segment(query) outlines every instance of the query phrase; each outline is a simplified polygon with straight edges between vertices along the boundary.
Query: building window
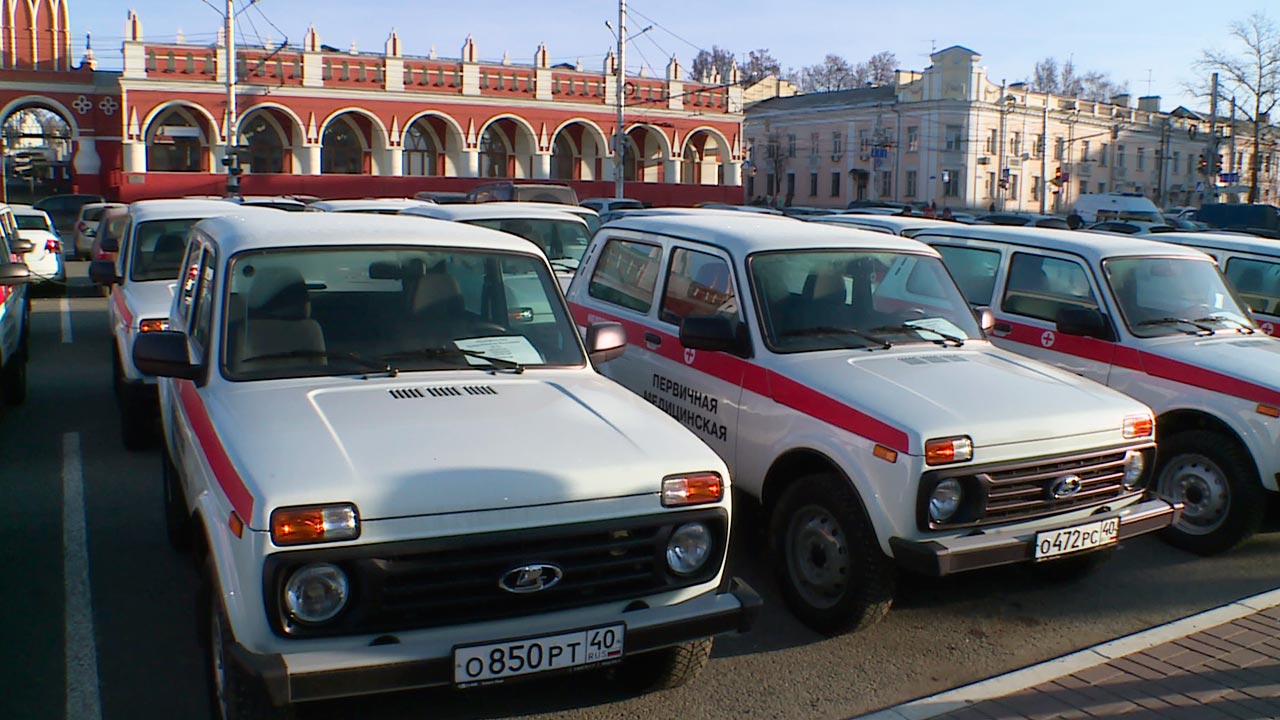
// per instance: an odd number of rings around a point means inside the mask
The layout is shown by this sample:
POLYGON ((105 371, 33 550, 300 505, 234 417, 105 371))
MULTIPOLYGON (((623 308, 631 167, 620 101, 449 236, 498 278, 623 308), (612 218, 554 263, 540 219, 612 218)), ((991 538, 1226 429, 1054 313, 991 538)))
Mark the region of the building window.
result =
POLYGON ((1044 156, 1044 136, 1040 134, 1033 135, 1033 157, 1040 158, 1044 156))
POLYGON ((788 172, 786 178, 787 178, 786 187, 786 195, 785 199, 789 206, 795 195, 796 181, 795 172, 788 172))
POLYGON ((1145 148, 1139 147, 1136 152, 1137 169, 1140 171, 1145 169, 1145 148))
POLYGON ((919 152, 919 130, 918 126, 909 126, 907 129, 907 152, 919 152))
POLYGON ((811 157, 816 157, 819 155, 820 141, 818 132, 813 132, 810 139, 811 143, 810 154, 811 157))
POLYGON ((253 115, 249 122, 241 125, 241 144, 249 147, 249 172, 256 174, 267 173, 284 173, 284 142, 279 129, 266 116, 266 112, 253 115))
POLYGON ((843 138, 842 133, 837 131, 832 133, 832 139, 833 155, 838 156, 843 153, 843 138))
POLYGON ((419 121, 412 124, 406 134, 403 149, 403 174, 407 176, 429 176, 437 174, 437 158, 439 154, 432 136, 425 121, 419 121))
POLYGON ((1123 168, 1126 166, 1125 155, 1125 145, 1116 145, 1115 149, 1116 155, 1115 162, 1115 166, 1119 168, 1123 168))
POLYGON ((913 170, 908 170, 906 173, 906 180, 905 197, 916 197, 917 191, 917 171, 913 170))
POLYGON ((960 151, 963 149, 962 144, 962 130, 960 125, 947 125, 945 128, 945 147, 946 151, 960 151))
POLYGON ((998 151, 998 146, 999 142, 998 137, 998 130, 994 129, 991 129, 986 142, 986 151, 988 155, 995 155, 998 151))
POLYGON ((942 176, 945 197, 959 197, 959 172, 952 170, 943 170, 942 176))
POLYGON ((506 140, 496 128, 491 126, 484 131, 480 143, 480 163, 481 177, 509 177, 508 164, 509 152, 506 140))
POLYGON ((840 188, 841 184, 841 174, 838 170, 831 173, 831 197, 839 197, 841 192, 840 188))
POLYGON ((1181 160, 1180 152, 1174 151, 1172 157, 1171 170, 1173 174, 1176 174, 1180 165, 1180 158, 1181 160))
POLYGON ((1081 144, 1081 162, 1089 162, 1090 146, 1090 141, 1084 140, 1081 144))
POLYGON ((1101 194, 1106 192, 1106 183, 1101 181, 1097 183, 1097 188, 1096 192, 1101 194))
POLYGON ((813 171, 810 175, 809 190, 809 195, 815 198, 818 194, 818 173, 813 171))
POLYGON ((1108 143, 1101 143, 1099 157, 1099 165, 1102 167, 1107 167, 1108 160, 1107 157, 1108 143))
POLYGON ((1057 135, 1054 140, 1054 159, 1058 161, 1063 161, 1065 158, 1065 139, 1057 135))
POLYGON ((1083 195, 1088 193, 1088 182, 1085 180, 1079 180, 1079 194, 1083 195))
POLYGON ((986 176, 984 189, 986 198, 991 199, 995 198, 996 178, 996 174, 993 172, 988 172, 986 176))
POLYGON ((207 147, 201 123, 194 114, 181 107, 173 107, 151 123, 146 146, 148 171, 169 172, 204 172, 208 170, 207 147))
POLYGON ((1021 155, 1022 141, 1021 132, 1016 131, 1011 134, 1009 141, 1009 154, 1016 157, 1021 155))
POLYGON ((1015 198, 1018 196, 1019 192, 1018 184, 1019 180, 1019 176, 1015 174, 1010 174, 1008 182, 1009 184, 1009 196, 1015 198))
POLYGON ((792 158, 796 157, 796 134, 787 134, 787 157, 792 158))
POLYGON ((766 176, 766 196, 772 198, 776 193, 775 175, 769 172, 766 176))
POLYGON ((1034 201, 1039 201, 1041 193, 1041 178, 1038 176, 1033 176, 1031 188, 1031 199, 1034 201))
POLYGON ((891 171, 882 171, 880 174, 880 194, 883 198, 891 195, 892 185, 892 175, 891 171))
POLYGON ((1189 154, 1187 158, 1186 169, 1186 174, 1190 176, 1194 174, 1194 157, 1189 154))

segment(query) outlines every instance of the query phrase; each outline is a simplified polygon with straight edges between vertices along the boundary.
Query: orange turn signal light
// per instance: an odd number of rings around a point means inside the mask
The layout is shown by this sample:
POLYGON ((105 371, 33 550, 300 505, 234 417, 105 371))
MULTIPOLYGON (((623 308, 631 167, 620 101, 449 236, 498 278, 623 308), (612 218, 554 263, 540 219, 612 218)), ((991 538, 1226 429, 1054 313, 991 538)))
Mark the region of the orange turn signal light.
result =
POLYGON ((876 444, 873 448, 873 455, 878 458, 892 464, 896 462, 898 453, 894 450, 882 445, 876 444))
POLYGON ((664 478, 662 484, 662 505, 667 507, 692 505, 718 502, 724 498, 725 488, 724 482, 718 473, 706 472, 664 478))
POLYGON ((144 319, 140 321, 140 330, 142 333, 162 331, 167 330, 169 325, 167 319, 144 319))
POLYGON ((359 519, 353 504, 284 508, 273 511, 270 524, 272 540, 276 545, 291 545, 352 539, 359 536, 359 519))
POLYGON ((1280 409, 1274 406, 1263 404, 1258 404, 1256 408, 1256 412, 1263 415, 1274 418, 1280 418, 1280 409))
POLYGON ((1147 437, 1153 435, 1154 429, 1154 419, 1149 415, 1125 416, 1123 423, 1123 436, 1126 438, 1134 438, 1147 437))
POLYGON ((925 460, 927 465, 937 465, 971 460, 973 456, 973 445, 971 439, 966 436, 928 440, 925 445, 925 460))

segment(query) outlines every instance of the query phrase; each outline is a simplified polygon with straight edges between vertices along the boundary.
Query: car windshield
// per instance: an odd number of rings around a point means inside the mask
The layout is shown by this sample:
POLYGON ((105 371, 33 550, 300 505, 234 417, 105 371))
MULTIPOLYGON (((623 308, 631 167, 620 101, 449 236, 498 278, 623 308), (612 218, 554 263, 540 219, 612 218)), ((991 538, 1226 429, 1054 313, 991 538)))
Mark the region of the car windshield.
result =
POLYGON ((874 348, 906 343, 962 344, 966 340, 983 337, 975 317, 939 258, 918 253, 847 250, 817 251, 786 251, 755 254, 749 260, 751 285, 763 319, 766 343, 777 352, 798 352, 844 348, 874 348))
POLYGON ((15 214, 18 229, 23 230, 37 230, 52 231, 49 221, 44 215, 26 214, 15 214))
POLYGON ((506 219, 480 219, 465 221, 469 224, 498 230, 517 235, 533 242, 544 252, 553 265, 576 269, 585 251, 590 239, 587 228, 574 219, 538 218, 508 218, 506 219))
POLYGON ((443 370, 521 371, 530 366, 582 366, 585 362, 578 336, 553 277, 539 258, 524 254, 444 248, 406 248, 402 246, 256 251, 233 256, 228 271, 222 359, 223 374, 231 380, 443 370))
POLYGON ((1176 334, 1212 334, 1221 330, 1253 330, 1254 324, 1225 283, 1216 265, 1209 259, 1157 257, 1128 257, 1105 260, 1102 266, 1129 330, 1136 336, 1149 337, 1176 334))
POLYGON ((182 260, 186 250, 188 229, 201 218, 185 218, 147 221, 138 224, 134 232, 131 246, 130 281, 176 280, 182 260))

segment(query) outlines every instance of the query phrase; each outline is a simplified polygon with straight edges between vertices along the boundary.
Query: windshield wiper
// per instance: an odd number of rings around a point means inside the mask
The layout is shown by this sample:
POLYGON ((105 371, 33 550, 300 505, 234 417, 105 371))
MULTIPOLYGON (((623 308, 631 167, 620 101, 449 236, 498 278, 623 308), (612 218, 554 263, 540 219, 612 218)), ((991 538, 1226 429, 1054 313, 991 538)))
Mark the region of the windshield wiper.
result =
POLYGON ((1198 331, 1182 330, 1183 333, 1194 335, 1212 335, 1216 333, 1216 329, 1203 324, 1204 318, 1197 320, 1182 318, 1168 317, 1145 320, 1135 323, 1135 327, 1141 327, 1161 325, 1180 324, 1192 325, 1198 331))
POLYGON ((792 330, 782 333, 782 337, 794 337, 839 334, 849 334, 878 346, 882 349, 888 349, 892 347, 892 343, 884 339, 856 329, 843 327, 829 326, 817 326, 792 330))
POLYGON ((919 325, 915 325, 908 323, 903 323, 895 325, 880 326, 872 329, 874 331, 923 331, 935 334, 939 337, 928 341, 944 346, 948 342, 952 342, 957 347, 964 346, 965 338, 960 337, 939 331, 930 327, 919 325))
POLYGON ((1207 317, 1196 318, 1195 322, 1215 322, 1227 324, 1232 324, 1237 332, 1248 334, 1255 334, 1256 330, 1232 318, 1219 316, 1205 316, 1207 317))
POLYGON ((376 360, 353 353, 347 352, 341 353, 315 349, 296 349, 294 350, 263 354, 241 359, 239 362, 250 362, 263 360, 288 359, 321 358, 330 361, 344 361, 352 363, 369 370, 385 373, 392 377, 398 376, 398 369, 384 360, 376 360))
MULTIPOLYGON (((457 348, 437 347, 402 351, 380 356, 384 359, 391 360, 416 359, 428 359, 466 357, 482 359, 489 364, 490 369, 508 369, 517 374, 523 373, 525 368, 523 364, 509 359, 491 356, 481 352, 457 348)), ((467 367, 481 367, 467 363, 467 367)))

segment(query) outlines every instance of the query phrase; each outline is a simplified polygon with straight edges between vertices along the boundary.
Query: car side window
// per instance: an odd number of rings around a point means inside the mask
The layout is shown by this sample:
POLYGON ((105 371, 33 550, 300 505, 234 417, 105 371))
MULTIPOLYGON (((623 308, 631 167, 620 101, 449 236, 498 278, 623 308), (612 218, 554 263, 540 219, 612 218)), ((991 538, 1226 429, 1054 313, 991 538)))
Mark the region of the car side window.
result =
POLYGON ((591 297, 638 312, 647 313, 652 305, 662 254, 661 246, 640 242, 613 238, 607 241, 602 250, 588 286, 588 292, 591 297))
POLYGON ((979 306, 986 306, 991 304, 996 277, 998 273, 1000 261, 1000 254, 997 250, 939 245, 935 246, 968 303, 979 306))
POLYGON ((181 284, 179 291, 178 317, 183 321, 184 325, 189 327, 190 313, 195 297, 198 285, 201 247, 198 243, 191 243, 187 249, 187 255, 181 267, 181 271, 178 276, 181 284))
POLYGON ((190 336, 199 348, 203 355, 208 350, 208 341, 212 333, 211 327, 214 301, 213 295, 215 270, 215 254, 207 248, 203 253, 202 259, 198 269, 198 285, 193 312, 193 321, 190 336))
POLYGON ((676 247, 671 255, 659 316, 662 321, 679 325, 684 318, 693 315, 720 315, 731 318, 740 317, 730 266, 723 258, 707 253, 676 247))
POLYGON ((1224 273, 1241 300, 1245 302, 1252 311, 1272 315, 1280 314, 1280 263, 1263 261, 1240 257, 1232 257, 1227 261, 1224 273))
POLYGON ((1002 305, 1004 311, 1048 321, 1055 322, 1061 310, 1071 308, 1097 310, 1099 306, 1084 269, 1077 262, 1027 253, 1014 253, 1011 262, 1002 305))

